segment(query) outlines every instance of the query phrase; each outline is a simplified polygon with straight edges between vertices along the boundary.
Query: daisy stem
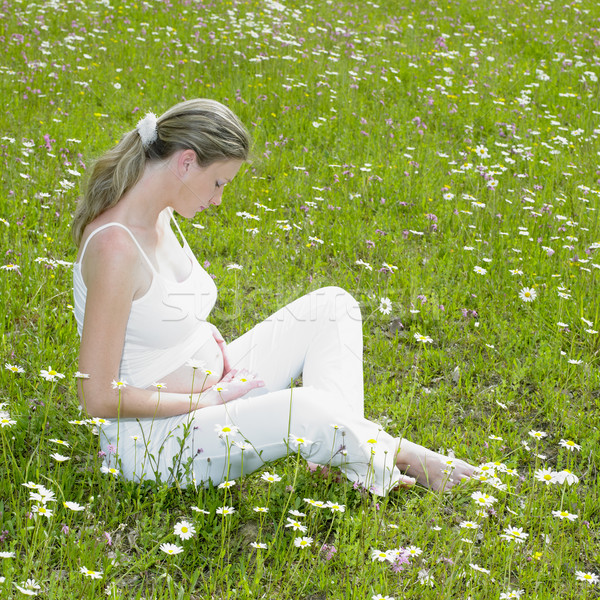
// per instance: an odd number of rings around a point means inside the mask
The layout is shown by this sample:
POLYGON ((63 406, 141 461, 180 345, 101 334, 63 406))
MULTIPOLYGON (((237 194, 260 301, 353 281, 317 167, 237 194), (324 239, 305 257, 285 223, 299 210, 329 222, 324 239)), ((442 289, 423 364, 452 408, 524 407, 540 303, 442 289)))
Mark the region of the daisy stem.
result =
MULTIPOLYGON (((39 439, 38 448, 42 448, 43 443, 46 430, 46 428, 49 412, 50 404, 52 400, 53 393, 55 386, 54 382, 51 388, 50 393, 44 404, 44 414, 43 418, 41 431, 39 439)), ((38 461, 38 468, 39 466, 39 459, 38 461)), ((41 454, 37 457, 41 456, 41 454)))
MULTIPOLYGON (((2 436, 2 448, 4 459, 4 465, 8 467, 9 462, 7 458, 7 447, 9 453, 11 457, 11 461, 13 465, 13 472, 17 474, 20 470, 18 466, 6 439, 5 434, 4 427, 0 427, 0 433, 2 436)), ((11 503, 16 513, 17 505, 15 501, 13 485, 9 485, 10 494, 11 498, 11 503)))
MULTIPOLYGON (((290 492, 286 500, 286 502, 282 510, 280 519, 273 537, 273 542, 269 546, 265 558, 265 562, 268 557, 271 551, 271 549, 275 546, 274 542, 276 539, 279 532, 283 530, 282 527, 285 516, 291 500, 291 497, 294 491, 298 473, 300 460, 300 451, 298 447, 296 464, 295 465, 294 474, 290 492)), ((269 486, 269 496, 271 489, 269 486)))

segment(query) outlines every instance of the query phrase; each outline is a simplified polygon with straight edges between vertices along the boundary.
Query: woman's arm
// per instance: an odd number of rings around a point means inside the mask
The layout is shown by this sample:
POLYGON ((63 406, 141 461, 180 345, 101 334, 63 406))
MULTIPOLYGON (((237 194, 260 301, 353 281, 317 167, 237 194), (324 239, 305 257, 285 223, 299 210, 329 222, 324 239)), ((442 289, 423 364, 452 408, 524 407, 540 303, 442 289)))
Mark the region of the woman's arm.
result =
POLYGON ((177 393, 128 387, 114 389, 112 383, 118 377, 126 330, 133 298, 140 287, 140 278, 136 275, 144 272, 144 267, 138 250, 130 236, 120 228, 109 228, 93 236, 88 245, 82 270, 87 288, 86 307, 79 356, 79 370, 89 375, 89 379, 81 379, 78 388, 80 402, 90 415, 108 418, 123 417, 164 417, 182 414, 204 407, 224 403, 242 396, 262 382, 247 382, 241 385, 234 383, 228 391, 207 390, 201 394, 177 393))
MULTIPOLYGON (((89 379, 82 379, 78 389, 81 404, 90 415, 109 418, 128 417, 169 416, 188 412, 192 404, 189 394, 160 393, 160 403, 158 391, 127 387, 118 389, 113 388, 112 381, 118 379, 126 329, 134 295, 140 287, 140 274, 145 273, 139 251, 128 233, 119 228, 109 228, 93 236, 89 243, 81 266, 87 289, 86 304, 79 358, 79 370, 89 375, 89 379)), ((197 395, 194 407, 200 407, 197 395)), ((206 397, 207 403, 215 400, 211 397, 206 397)))

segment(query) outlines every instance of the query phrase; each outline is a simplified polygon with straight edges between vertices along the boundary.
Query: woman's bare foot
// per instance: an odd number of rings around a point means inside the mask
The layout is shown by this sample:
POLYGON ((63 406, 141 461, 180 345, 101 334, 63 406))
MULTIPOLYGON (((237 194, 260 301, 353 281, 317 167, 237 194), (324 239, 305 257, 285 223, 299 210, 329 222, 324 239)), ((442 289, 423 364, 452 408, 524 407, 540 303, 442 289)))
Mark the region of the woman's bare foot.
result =
POLYGON ((461 460, 447 457, 402 438, 396 460, 396 464, 402 473, 414 477, 418 483, 435 491, 447 490, 472 476, 476 470, 476 468, 461 460))

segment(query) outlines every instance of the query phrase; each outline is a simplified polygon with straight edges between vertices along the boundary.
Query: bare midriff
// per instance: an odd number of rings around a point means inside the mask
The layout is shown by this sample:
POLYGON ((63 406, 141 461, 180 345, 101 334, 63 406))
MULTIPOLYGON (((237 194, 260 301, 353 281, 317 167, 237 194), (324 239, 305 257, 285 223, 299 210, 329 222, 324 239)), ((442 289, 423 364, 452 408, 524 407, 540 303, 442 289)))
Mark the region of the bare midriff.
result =
POLYGON ((223 355, 213 336, 210 336, 200 349, 190 358, 202 362, 204 366, 196 369, 187 365, 183 365, 174 371, 161 378, 161 383, 164 383, 166 387, 165 391, 177 393, 199 393, 217 383, 221 380, 223 373, 223 355))

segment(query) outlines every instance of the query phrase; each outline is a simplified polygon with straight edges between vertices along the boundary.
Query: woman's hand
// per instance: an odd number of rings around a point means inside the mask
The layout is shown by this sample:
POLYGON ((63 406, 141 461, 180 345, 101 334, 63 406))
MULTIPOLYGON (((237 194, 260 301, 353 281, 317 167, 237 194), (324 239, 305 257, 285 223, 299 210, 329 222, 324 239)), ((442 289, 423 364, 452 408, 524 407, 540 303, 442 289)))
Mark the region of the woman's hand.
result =
POLYGON ((238 371, 233 369, 222 378, 220 382, 212 387, 210 391, 212 398, 212 404, 223 404, 242 397, 253 389, 264 387, 265 385, 264 381, 255 378, 254 375, 245 369, 238 371))
POLYGON ((228 356, 226 349, 227 344, 217 328, 213 324, 209 324, 211 328, 213 337, 220 349, 223 356, 223 371, 222 375, 223 377, 229 373, 232 369, 228 356))

